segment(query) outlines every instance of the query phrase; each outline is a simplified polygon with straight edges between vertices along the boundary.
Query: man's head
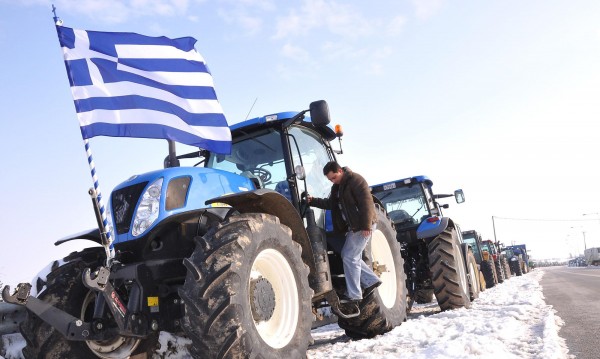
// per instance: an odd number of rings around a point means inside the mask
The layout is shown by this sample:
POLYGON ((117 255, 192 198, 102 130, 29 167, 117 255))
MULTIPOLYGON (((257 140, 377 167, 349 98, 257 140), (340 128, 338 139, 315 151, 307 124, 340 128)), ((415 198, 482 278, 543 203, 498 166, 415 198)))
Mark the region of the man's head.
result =
POLYGON ((338 185, 341 183, 344 173, 344 172, 342 168, 337 162, 331 161, 326 164, 323 169, 323 174, 333 183, 338 185))

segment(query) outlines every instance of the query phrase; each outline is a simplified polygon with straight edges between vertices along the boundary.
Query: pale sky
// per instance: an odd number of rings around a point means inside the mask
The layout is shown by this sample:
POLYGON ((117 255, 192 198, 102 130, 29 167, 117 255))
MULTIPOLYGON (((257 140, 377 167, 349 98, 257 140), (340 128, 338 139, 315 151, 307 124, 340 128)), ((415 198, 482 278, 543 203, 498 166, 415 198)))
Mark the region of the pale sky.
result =
MULTIPOLYGON (((438 194, 463 188, 467 201, 444 212, 466 229, 477 229, 490 239, 494 236, 492 216, 519 220, 495 219, 497 238, 506 243, 526 243, 534 258, 562 257, 583 252, 583 231, 587 246, 600 246, 600 172, 597 168, 600 142, 600 2, 595 0, 383 1, 373 1, 177 0, 137 1, 95 0, 73 1, 59 0, 53 2, 65 26, 86 30, 135 32, 147 35, 197 38, 196 48, 206 60, 214 78, 217 94, 230 124, 244 120, 255 102, 249 117, 307 109, 310 102, 322 99, 328 101, 333 122, 344 126, 343 149, 339 162, 364 175, 371 185, 417 175, 429 175, 438 194)), ((15 1, 0 0, 0 45, 3 50, 0 91, 3 168, 0 184, 3 194, 0 203, 0 282, 27 281, 51 260, 90 243, 83 241, 55 248, 53 241, 96 225, 87 191, 92 184, 62 57, 54 29, 50 1, 33 0, 15 1), (22 267, 23 261, 39 264, 22 267)), ((160 168, 167 153, 166 141, 100 137, 90 140, 101 187, 105 193, 134 174, 160 168)))

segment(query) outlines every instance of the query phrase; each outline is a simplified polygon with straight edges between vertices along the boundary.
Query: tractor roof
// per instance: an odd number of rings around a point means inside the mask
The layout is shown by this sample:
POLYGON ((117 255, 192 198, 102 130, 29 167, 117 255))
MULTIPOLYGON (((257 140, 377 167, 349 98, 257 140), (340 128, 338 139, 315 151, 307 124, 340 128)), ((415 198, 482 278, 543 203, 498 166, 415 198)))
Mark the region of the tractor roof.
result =
MULTIPOLYGON (((235 137, 236 132, 248 132, 264 128, 273 127, 293 117, 299 113, 289 111, 287 112, 283 112, 272 114, 250 119, 231 125, 230 128, 235 137)), ((313 126, 310 116, 305 116, 302 121, 304 125, 308 125, 316 129, 329 141, 333 140, 336 136, 334 130, 329 126, 313 126)))
POLYGON ((428 177, 420 175, 422 176, 416 176, 388 182, 371 186, 373 192, 379 192, 403 186, 408 186, 417 183, 424 183, 430 187, 434 184, 428 177), (393 184, 395 186, 389 186, 393 184))
POLYGON ((463 236, 468 235, 472 235, 477 236, 478 234, 479 233, 475 230, 464 230, 466 231, 462 231, 463 236))

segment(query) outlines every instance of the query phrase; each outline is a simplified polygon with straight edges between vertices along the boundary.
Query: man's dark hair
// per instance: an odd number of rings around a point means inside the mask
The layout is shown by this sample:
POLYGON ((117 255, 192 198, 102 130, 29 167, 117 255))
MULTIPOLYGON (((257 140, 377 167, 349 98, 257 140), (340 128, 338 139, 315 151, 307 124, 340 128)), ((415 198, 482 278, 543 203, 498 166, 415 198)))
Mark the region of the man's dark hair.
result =
POLYGON ((335 161, 329 161, 323 168, 323 173, 325 176, 330 172, 337 172, 343 168, 335 161))

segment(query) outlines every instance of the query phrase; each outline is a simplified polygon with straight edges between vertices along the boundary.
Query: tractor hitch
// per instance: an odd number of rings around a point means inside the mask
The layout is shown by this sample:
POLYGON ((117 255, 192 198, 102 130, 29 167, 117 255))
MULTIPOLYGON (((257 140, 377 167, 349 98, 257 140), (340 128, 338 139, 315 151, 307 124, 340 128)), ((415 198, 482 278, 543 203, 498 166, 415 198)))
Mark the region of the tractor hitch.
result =
POLYGON ((83 273, 82 278, 83 284, 90 289, 101 294, 103 300, 97 303, 102 306, 105 303, 108 307, 119 329, 119 333, 122 335, 138 337, 144 337, 147 335, 148 321, 146 316, 139 313, 139 303, 140 290, 138 285, 133 286, 130 294, 129 303, 132 307, 127 306, 121 298, 109 280, 111 272, 108 268, 101 266, 95 273, 94 279, 92 277, 90 268, 86 268, 83 273))
MULTIPOLYGON (((56 329, 69 340, 80 341, 95 340, 99 341, 111 339, 118 335, 133 337, 145 337, 148 333, 148 320, 146 316, 140 313, 136 305, 130 308, 125 304, 110 282, 110 270, 105 267, 100 267, 93 278, 89 268, 85 268, 82 278, 84 285, 97 293, 97 308, 94 308, 94 318, 92 322, 85 322, 54 306, 31 295, 31 283, 20 283, 12 295, 10 293, 10 286, 5 286, 2 291, 2 297, 5 302, 22 306, 56 329), (109 308, 118 328, 105 328, 102 324, 102 316, 105 306, 109 308)), ((139 300, 139 287, 134 285, 129 301, 135 303, 139 300)))
POLYGON ((10 293, 10 286, 5 286, 2 292, 2 298, 8 303, 24 306, 31 312, 36 315, 41 319, 50 324, 62 334, 70 340, 82 341, 85 340, 101 340, 106 339, 104 335, 97 335, 92 329, 90 324, 83 321, 33 296, 30 296, 31 284, 27 283, 20 283, 12 295, 10 293))

